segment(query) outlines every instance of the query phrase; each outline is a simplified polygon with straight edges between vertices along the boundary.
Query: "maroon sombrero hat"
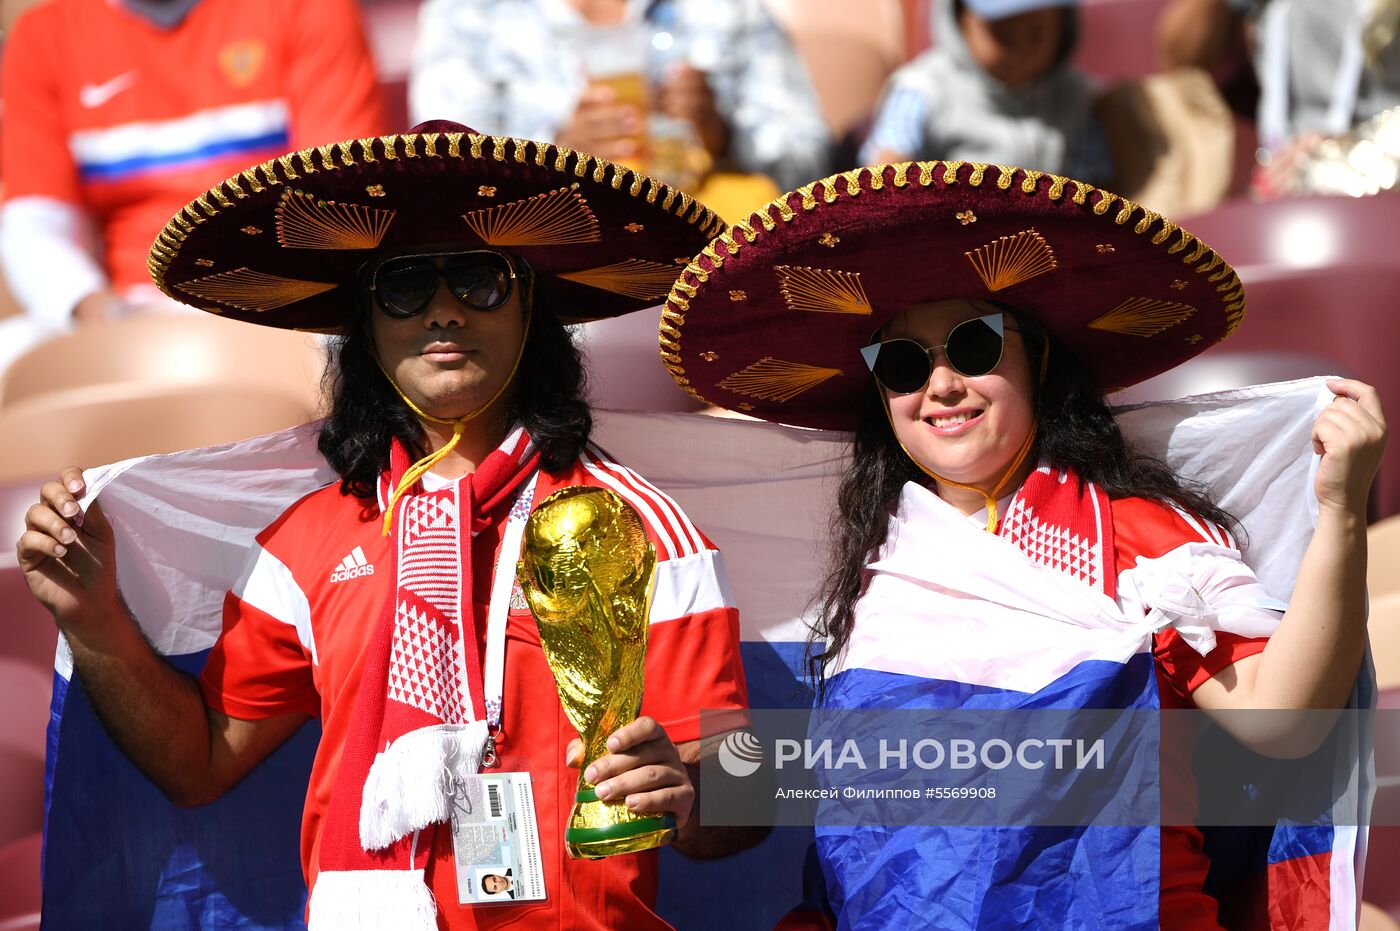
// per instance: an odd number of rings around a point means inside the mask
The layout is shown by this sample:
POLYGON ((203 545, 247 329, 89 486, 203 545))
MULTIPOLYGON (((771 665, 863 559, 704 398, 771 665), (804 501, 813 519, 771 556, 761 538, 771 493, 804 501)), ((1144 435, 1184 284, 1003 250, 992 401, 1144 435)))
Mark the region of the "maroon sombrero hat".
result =
POLYGON ((725 225, 714 213, 686 194, 625 167, 544 142, 476 134, 459 124, 434 120, 406 134, 358 139, 297 151, 246 170, 196 198, 173 218, 154 243, 147 264, 157 285, 175 300, 234 319, 287 328, 333 331, 349 320, 356 304, 347 291, 365 260, 377 252, 447 244, 505 250, 524 258, 536 273, 535 295, 567 322, 613 317, 659 303, 687 261, 725 225))
POLYGON ((1236 273, 1213 250, 1170 221, 1127 200, 1077 181, 1016 168, 957 162, 923 162, 868 167, 830 177, 780 197, 709 244, 685 270, 668 297, 660 328, 661 356, 678 384, 703 402, 798 426, 850 429, 871 378, 859 352, 878 328, 913 304, 950 299, 989 299, 1008 304, 1036 317, 1092 370, 1106 393, 1168 370, 1229 335, 1244 318, 1244 292, 1236 273))

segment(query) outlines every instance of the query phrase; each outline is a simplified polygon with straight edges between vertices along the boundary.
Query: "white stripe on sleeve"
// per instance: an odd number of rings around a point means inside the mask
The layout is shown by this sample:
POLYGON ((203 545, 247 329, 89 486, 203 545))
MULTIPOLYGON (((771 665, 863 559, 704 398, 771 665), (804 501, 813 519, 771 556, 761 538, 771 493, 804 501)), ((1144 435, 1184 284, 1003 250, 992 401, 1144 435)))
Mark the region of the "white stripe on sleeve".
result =
POLYGON ((649 617, 650 623, 657 623, 707 611, 736 607, 735 599, 725 572, 722 554, 716 550, 708 550, 694 555, 657 562, 654 590, 649 617))
POLYGON ((300 644, 311 654, 313 664, 319 665, 312 630, 308 599, 285 564, 259 545, 256 558, 251 567, 233 588, 233 593, 243 601, 280 622, 295 627, 300 644))
POLYGON ((597 464, 585 453, 580 457, 588 471, 601 483, 618 494, 640 513, 644 521, 654 529, 665 551, 664 562, 677 558, 677 548, 673 538, 649 501, 627 485, 619 478, 597 464))

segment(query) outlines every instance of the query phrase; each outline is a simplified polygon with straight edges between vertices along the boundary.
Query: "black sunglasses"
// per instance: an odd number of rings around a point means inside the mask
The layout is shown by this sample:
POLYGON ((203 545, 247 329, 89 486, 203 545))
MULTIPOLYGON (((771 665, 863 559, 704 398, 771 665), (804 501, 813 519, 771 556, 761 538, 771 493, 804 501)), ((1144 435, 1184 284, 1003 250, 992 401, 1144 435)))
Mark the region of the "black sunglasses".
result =
POLYGON ((444 281, 456 299, 466 306, 479 311, 493 311, 504 305, 512 293, 516 272, 508 256, 496 251, 479 250, 460 252, 438 252, 390 257, 368 269, 363 288, 385 314, 396 319, 410 318, 424 311, 430 302, 440 280, 444 281))
POLYGON ((987 374, 995 369, 1001 360, 1004 343, 1004 331, 1017 329, 1005 325, 1003 314, 998 312, 963 321, 950 329, 945 345, 927 347, 914 339, 900 338, 871 343, 861 350, 861 354, 876 380, 886 389, 897 394, 909 394, 920 390, 928 381, 934 366, 933 351, 941 349, 950 366, 964 377, 975 377, 987 374))

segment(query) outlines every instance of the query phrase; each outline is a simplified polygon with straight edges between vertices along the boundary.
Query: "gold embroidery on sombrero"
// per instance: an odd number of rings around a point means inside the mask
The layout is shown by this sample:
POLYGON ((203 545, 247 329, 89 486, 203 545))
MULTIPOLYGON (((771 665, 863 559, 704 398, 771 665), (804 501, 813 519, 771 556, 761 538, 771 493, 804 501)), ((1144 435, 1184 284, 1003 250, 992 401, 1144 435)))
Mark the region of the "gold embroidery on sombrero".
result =
POLYGON ((668 293, 676 277, 676 270, 673 265, 634 259, 628 259, 621 262, 597 268, 559 274, 557 277, 639 299, 655 299, 663 297, 668 293))
POLYGON ((263 312, 276 309, 334 289, 336 284, 286 278, 260 272, 244 267, 174 285, 181 291, 204 300, 215 301, 244 311, 263 312))
POLYGON ((965 253, 989 291, 999 291, 1051 271, 1057 267, 1057 260, 1050 246, 1036 230, 1028 229, 1011 236, 1004 236, 975 250, 965 253))
POLYGON ((859 273, 794 266, 775 266, 774 271, 778 277, 782 295, 789 308, 796 311, 866 315, 871 314, 872 308, 863 287, 859 273))
POLYGON ((279 244, 283 247, 328 250, 370 250, 378 247, 395 216, 397 211, 318 199, 303 191, 289 188, 285 191, 276 208, 276 233, 279 244))
POLYGON ((843 374, 840 369, 822 367, 765 357, 757 362, 718 381, 717 386, 735 393, 772 401, 784 402, 835 376, 843 374))
POLYGON ((462 217, 470 229, 487 244, 498 246, 535 246, 597 242, 601 240, 599 224, 582 196, 573 187, 564 187, 543 194, 470 212, 462 217))
POLYGON ((1088 323, 1089 328, 1146 338, 1154 336, 1186 320, 1196 312, 1195 308, 1185 304, 1142 297, 1133 297, 1125 300, 1112 310, 1088 323))

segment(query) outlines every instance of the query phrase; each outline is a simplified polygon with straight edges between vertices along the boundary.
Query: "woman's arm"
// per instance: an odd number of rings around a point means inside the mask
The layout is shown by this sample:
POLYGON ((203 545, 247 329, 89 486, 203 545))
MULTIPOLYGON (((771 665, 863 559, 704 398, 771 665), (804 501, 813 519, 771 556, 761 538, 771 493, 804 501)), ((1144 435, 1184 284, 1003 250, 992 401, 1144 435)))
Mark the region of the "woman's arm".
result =
POLYGON ((1385 446, 1387 431, 1377 391, 1370 386, 1347 378, 1328 382, 1336 397, 1316 421, 1312 434, 1314 450, 1321 456, 1315 487, 1319 510, 1317 526, 1301 564, 1289 608, 1264 650, 1223 670, 1192 693, 1197 706, 1205 710, 1324 709, 1343 707, 1351 693, 1367 642, 1365 605, 1367 497, 1385 446))

